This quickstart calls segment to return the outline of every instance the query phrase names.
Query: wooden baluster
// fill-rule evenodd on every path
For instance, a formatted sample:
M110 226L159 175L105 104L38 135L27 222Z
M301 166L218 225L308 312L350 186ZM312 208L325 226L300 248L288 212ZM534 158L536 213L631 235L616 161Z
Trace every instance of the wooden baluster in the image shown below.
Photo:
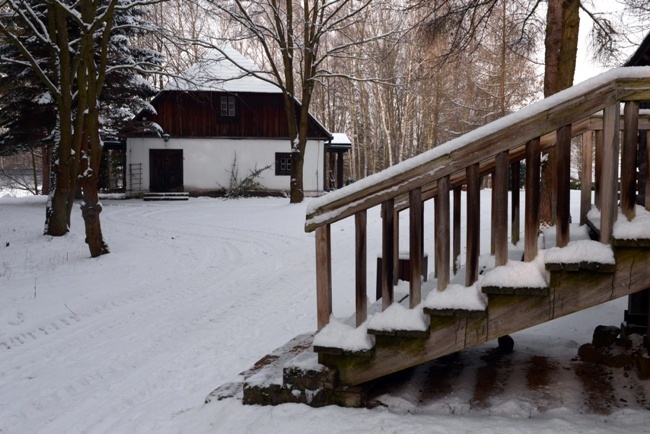
M645 131L643 136L641 140L644 141L646 148L646 155L645 153L646 161L646 166L647 170L645 188L645 209L650 211L650 146L647 145L650 141L650 131Z
M355 267L356 289L355 305L356 307L356 323L357 327L367 320L367 211L363 210L355 213Z
M437 218L435 236L436 258L438 272L437 289L441 291L445 289L449 283L450 277L449 273L450 269L450 212L449 189L449 175L438 180L438 194L435 199L436 215Z
M618 176L619 134L620 103L617 103L613 105L605 108L604 114L603 133L603 153L601 177L602 177L601 210L601 216L600 241L605 244L610 244L613 232L613 227L617 214L617 186Z
M453 211L453 270L454 274L456 274L458 270L458 263L460 255L461 245L461 187L456 187L453 191L453 204L454 202Z
M490 234L490 254L495 256L495 251L496 247L495 243L496 229L496 224L497 220L496 213L498 206L496 203L495 184L495 173L494 171L490 174L491 190L491 212L490 225L491 229ZM495 160L495 168L496 166L496 158Z
M520 241L520 162L516 161L510 165L512 174L511 179L512 183L511 188L511 241L514 246Z
M526 192L525 197L525 241L524 260L528 262L533 260L538 254L539 209L540 193L540 165L541 156L540 141L537 137L526 144L526 173L525 188Z
M381 211L382 219L382 273L381 277L382 299L382 308L385 309L393 303L393 277L395 270L393 269L394 265L394 222L395 218L394 205L394 199L389 199L382 203Z
M580 225L585 225L587 222L587 215L591 208L592 182L593 144L593 133L590 131L582 134L582 152L581 175Z
M647 154L647 130L639 130L639 138L637 158L638 175L637 182L637 204L645 206L648 202L647 198L650 193L648 190L647 185L650 180L648 175Z
M636 157L639 133L638 127L639 105L639 101L630 101L625 103L624 110L624 130L621 160L621 211L629 220L633 219L635 214L636 196Z
M557 200L556 207L556 247L564 247L569 243L570 239L569 221L570 219L570 179L571 157L571 124L558 129L556 133L557 137L556 152L556 177L557 181L556 186L556 196Z
M409 271L410 275L409 284L409 304L410 308L414 308L421 302L421 281L423 253L422 248L423 223L422 218L422 212L423 204L421 198L421 188L417 188L409 192L409 220L410 224L409 243Z
M319 331L329 323L329 319L332 312L331 253L331 229L329 223L316 229L315 235L316 243L316 278L317 300L317 327Z
M478 261L480 250L480 187L479 164L475 163L466 169L467 187L467 230L466 253L466 268L465 285L469 286L478 280Z
M508 242L507 237L508 227L507 223L508 217L508 150L500 153L496 156L495 167L493 174L492 194L493 198L492 202L493 210L494 245L495 263L496 266L506 265L508 258Z
M594 182L595 180L594 195L594 203L597 209L600 210L602 206L602 171L603 159L604 139L602 130L597 130L595 133L596 146L595 147Z
M393 244L393 286L397 286L400 275L399 277L399 268L400 270L399 261L400 245L399 241L400 233L400 226L399 211L395 212L393 223L394 221Z

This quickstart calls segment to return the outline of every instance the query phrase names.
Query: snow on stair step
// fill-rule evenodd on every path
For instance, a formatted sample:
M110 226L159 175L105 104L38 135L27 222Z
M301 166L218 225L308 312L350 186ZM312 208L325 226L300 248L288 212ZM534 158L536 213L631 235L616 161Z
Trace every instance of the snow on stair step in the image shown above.
M487 298L479 289L478 282L473 285L466 287L460 284L450 284L444 291L432 290L427 296L423 304L425 313L431 316L477 317L484 315L487 307Z
M498 267L487 272L481 281L482 292L485 294L505 294L534 295L543 296L548 294L549 273L544 269L544 252L540 250L540 254L532 262L509 261L503 266Z
M590 240L582 240L578 241L572 241L566 246L562 248L554 247L544 252L545 269L551 271L577 271L581 269L600 272L614 273L616 266L615 257L611 246L603 244L599 242Z

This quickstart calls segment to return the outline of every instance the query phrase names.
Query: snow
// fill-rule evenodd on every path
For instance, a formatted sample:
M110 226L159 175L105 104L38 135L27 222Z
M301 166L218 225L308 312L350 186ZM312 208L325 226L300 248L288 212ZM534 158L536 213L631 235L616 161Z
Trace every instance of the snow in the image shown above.
M192 66L179 77L172 78L162 91L190 90L236 92L281 93L280 89L267 74L261 71L255 63L241 54L229 44L224 44L220 51L216 50L211 51L207 56Z
M422 306L417 306L412 309L405 307L398 303L394 303L383 311L372 316L368 321L368 329L382 331L404 330L413 331L426 331L429 326L428 317L423 313Z
M314 337L314 346L337 348L352 352L361 352L371 349L374 345L374 340L372 336L367 333L368 328L366 322L359 327L355 327L345 324L332 316L329 323Z
M619 211L618 218L614 224L613 233L613 237L617 239L635 240L638 239L650 239L650 212L646 211L644 207L636 205L635 212L635 217L630 221Z
M487 296L482 293L478 281L475 284L468 287L458 284L451 284L443 291L438 291L437 288L432 290L427 296L424 302L424 307L431 309L438 309L442 310L451 309L456 310L485 311L487 304Z
M579 433L647 433L650 411L632 403L605 416L591 413L585 408L583 392L570 367L580 344L590 341L595 325L620 324L628 299L621 299L513 335L516 343L512 372L507 388L491 397L488 409L470 406L475 375L491 342L458 354L465 367L444 397L419 404L407 392L385 397L390 406L371 409L315 408L290 403L275 407L245 406L236 397L204 404L204 398L220 385L240 379L239 373L295 336L316 331L314 236L303 231L306 204L290 205L286 199L245 199L228 201L192 197L188 202L149 202L103 198L102 227L112 254L90 260L78 205L74 209L70 234L60 238L42 236L45 197L13 198L0 191L0 432L5 433L332 433L388 432ZM332 225L333 311L339 318L354 312L354 218ZM532 355L549 357L557 366L546 411L535 406L526 390L525 368ZM368 251L379 251L380 218L378 207L368 213ZM368 293L374 292L375 256L368 255ZM489 224L481 223L481 246L489 246ZM483 216L489 216L489 191L481 191ZM426 202L425 227L433 227L430 201ZM314 358L302 360L305 368L316 366ZM433 231L426 231L425 243L432 246ZM408 213L402 213L400 223L408 223Z
M587 262L605 264L615 264L615 259L611 246L602 244L600 242L589 240L570 241L568 245L562 248L554 247L545 252L545 259L546 263L554 263L573 264L583 262Z

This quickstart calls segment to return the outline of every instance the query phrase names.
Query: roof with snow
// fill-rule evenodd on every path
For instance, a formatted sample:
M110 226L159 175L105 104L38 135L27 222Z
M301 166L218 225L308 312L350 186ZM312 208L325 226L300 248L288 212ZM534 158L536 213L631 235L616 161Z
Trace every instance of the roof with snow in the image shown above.
M281 92L280 88L275 85L271 77L265 73L251 60L244 56L227 43L220 48L212 51L205 57L192 66L179 77L171 79L162 91L186 91L190 90L205 91L232 92L277 93Z
M332 138L328 144L328 148L332 149L336 149L345 150L351 149L352 145L351 141L345 133L332 133Z

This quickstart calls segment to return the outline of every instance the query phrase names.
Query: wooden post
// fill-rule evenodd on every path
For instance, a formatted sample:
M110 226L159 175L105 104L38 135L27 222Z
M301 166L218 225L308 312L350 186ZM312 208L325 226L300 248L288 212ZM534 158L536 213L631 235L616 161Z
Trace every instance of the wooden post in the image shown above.
M400 233L400 218L399 211L394 213L393 225L394 223L393 238L393 286L396 286L398 284L399 276L399 259L400 245L399 241Z
M649 181L647 159L648 158L647 151L647 130L639 130L639 139L637 157L638 176L637 179L637 204L644 206L648 203L647 197L650 193L648 191L647 185Z
M496 233L497 231L496 226L497 220L496 211L498 207L496 202L495 185L495 176L496 174L494 170L490 175L491 187L491 206L490 229L490 254L495 255L496 246L495 241ZM497 164L495 157L495 168Z
M367 211L363 210L355 213L355 267L356 289L355 305L356 307L356 323L357 327L367 320Z
M492 205L494 207L493 216L495 264L497 266L506 265L508 258L508 242L507 237L508 227L507 223L508 215L508 151L500 152L496 157L495 166L495 170L493 174Z
M423 230L422 212L423 204L421 198L421 188L417 188L409 192L409 219L410 223L409 227L410 231L409 236L409 261L410 265L409 290L409 305L411 309L416 307L421 301L421 285L422 263L423 256L422 247L422 239Z
M556 207L556 247L565 247L570 241L570 228L569 224L570 216L570 192L571 146L571 125L567 125L557 130L556 159L556 177L557 181L556 186L556 196L557 200Z
M331 229L329 223L316 229L315 235L316 243L316 278L317 300L317 329L319 331L329 323L329 318L332 312L332 297L331 274Z
M436 215L437 218L435 236L436 258L438 273L437 288L440 292L445 289L449 283L450 277L449 273L450 269L450 212L449 189L449 177L448 175L438 180L438 194L435 199Z
M540 180L540 165L541 156L540 141L537 137L526 144L526 173L525 188L526 192L525 199L525 241L524 260L528 262L532 261L538 254L539 220Z
M394 207L394 199L389 199L382 203L381 211L382 219L382 273L381 277L382 297L382 307L384 310L393 303L393 277L395 270L393 269L394 265L394 222L395 218Z
M520 162L517 161L511 164L511 179L512 183L511 188L511 241L514 246L520 241Z
M621 160L621 210L628 220L632 220L635 214L636 198L636 158L639 132L638 128L639 106L639 101L627 101L624 107L624 130Z
M478 261L480 250L480 187L479 164L476 163L466 168L467 188L467 217L466 266L465 286L470 286L476 282L478 278Z
M580 225L585 225L587 222L587 215L591 207L592 185L593 141L593 133L590 131L582 134L582 150L581 185Z
M602 130L597 130L595 133L596 144L595 149L594 180L595 182L594 201L596 208L600 210L602 206L602 169L603 161L604 139Z
M603 155L601 177L602 177L601 210L601 226L600 241L605 244L610 244L613 232L613 227L617 214L617 193L619 142L619 129L620 107L619 102L605 108L604 114L603 131Z
M458 260L460 256L461 242L461 187L456 187L453 191L453 253L452 260L453 258L453 271L455 275L458 270Z
M645 141L646 151L646 155L645 153L646 160L647 174L646 178L645 193L645 209L650 211L650 146L647 145L650 141L650 130L645 132L644 136L641 140ZM650 309L649 314L650 316Z

